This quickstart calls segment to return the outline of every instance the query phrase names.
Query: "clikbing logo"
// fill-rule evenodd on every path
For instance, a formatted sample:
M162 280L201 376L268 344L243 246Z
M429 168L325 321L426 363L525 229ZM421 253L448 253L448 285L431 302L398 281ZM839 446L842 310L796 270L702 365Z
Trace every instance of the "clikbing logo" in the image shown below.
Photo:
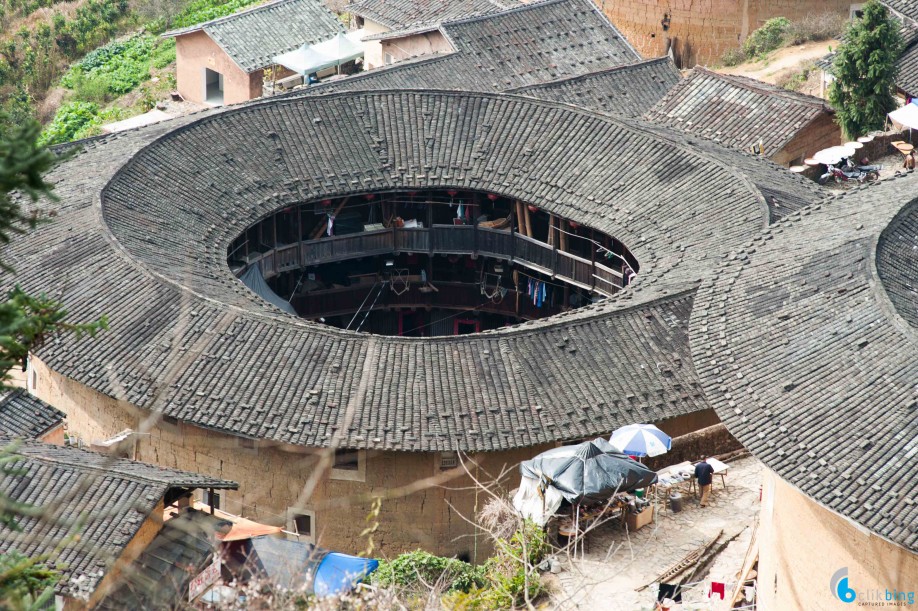
M830 588L833 595L842 602L851 603L855 601L857 596L856 592L849 586L848 575L848 567L843 567L834 573L830 581Z
M833 574L830 580L830 590L834 598L844 603L853 603L857 600L857 606L872 607L912 607L916 601L915 591L884 588L865 589L855 590L849 582L847 567L842 567Z

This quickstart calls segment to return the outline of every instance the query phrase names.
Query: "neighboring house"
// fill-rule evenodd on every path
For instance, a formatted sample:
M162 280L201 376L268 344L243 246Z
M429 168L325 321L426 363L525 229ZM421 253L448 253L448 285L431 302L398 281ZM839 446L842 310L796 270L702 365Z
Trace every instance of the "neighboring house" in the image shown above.
M523 5L503 12L440 24L439 29L450 42L452 50L448 53L416 58L305 89L290 95L309 95L370 89L454 89L472 91L498 92L632 64L642 61L641 57L615 27L590 0L548 0L537 4Z
M64 424L65 414L47 403L31 395L24 389L17 389L9 392L0 399L0 435L35 439L58 445L64 445Z
M192 593L200 596L210 584L206 582L192 592L188 586L209 566L219 561L220 544L218 535L227 531L232 526L231 522L198 510L187 508L166 521L157 535L133 562L123 570L116 587L109 591L96 608L100 610L120 611L124 610L139 611L186 608ZM223 583L216 571L217 583Z
M509 90L506 92L566 103L571 103L623 117L639 117L648 111L680 81L681 76L670 58L665 57L629 65Z
M496 13L519 5L518 0L459 0L446 2L433 0L364 0L348 6L348 11L358 19L356 25L365 29L365 67L369 69L396 62L413 56L450 51L451 46L438 26L443 22Z
M13 444L15 460L5 465L7 469L0 474L0 488L15 502L46 509L42 515L17 517L18 530L0 524L0 553L17 550L31 557L47 555L49 563L63 574L56 588L65 608L93 607L117 581L120 572L148 547L162 529L164 508L187 496L196 489L236 489L235 483L198 474L175 470L107 456L71 447L61 447L33 440L16 441L7 436L0 436L0 445Z
M819 98L787 90L749 78L722 74L697 66L691 74L679 83L645 115L645 119L653 123L712 139L727 147L761 154L781 165L801 164L804 158L822 149L841 144L841 131L834 119L834 110Z
M163 36L176 38L176 64L178 93L186 100L215 105L229 105L260 97L263 91L264 69L273 66L274 58L305 45L314 45L334 38L345 29L337 16L328 9L322 0L276 0L263 5L204 23L168 32Z

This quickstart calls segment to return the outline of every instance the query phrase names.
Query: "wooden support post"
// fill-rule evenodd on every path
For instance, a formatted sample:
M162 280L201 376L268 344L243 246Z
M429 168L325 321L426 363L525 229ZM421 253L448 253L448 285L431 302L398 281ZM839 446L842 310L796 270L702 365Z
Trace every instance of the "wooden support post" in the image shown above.
M301 205L297 205L296 209L297 217L297 234L298 252L297 259L299 264L303 265L304 260L303 255L303 244L302 221L302 209Z
M516 215L514 210L511 210L510 215L510 263L512 264L514 260L515 256L515 246L516 242L515 237L515 221Z
M590 232L590 236L591 240L590 244L591 258L591 266L592 270L591 277L591 291L595 291L596 279L595 277L596 273L596 245L594 241L595 237L595 232L591 227Z
M523 208L525 216L526 222L526 233L527 237L533 237L533 232L531 216L528 205L523 204Z
M559 218L559 237L560 249L564 252L568 252L568 234L569 226L567 221Z

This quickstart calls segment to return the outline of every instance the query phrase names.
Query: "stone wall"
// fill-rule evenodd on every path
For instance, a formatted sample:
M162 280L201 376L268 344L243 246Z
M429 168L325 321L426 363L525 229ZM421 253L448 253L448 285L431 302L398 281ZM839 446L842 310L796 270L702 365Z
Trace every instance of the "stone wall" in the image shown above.
M739 47L748 35L770 18L782 16L794 20L816 13L831 11L848 16L852 2L848 0L594 0L605 13L645 58L662 57L672 48L677 67L690 68L697 64L710 65L717 63L726 50Z
M178 91L185 100L201 104L205 103L205 67L224 76L224 105L230 105L261 97L263 85L263 72L259 70L249 74L242 70L204 31L198 31L176 37L176 75Z
M738 450L743 447L729 432L722 423L718 424L673 438L671 450L664 455L643 460L651 469L658 470L670 465L678 464L685 461L696 462L703 456L714 456L724 454Z
M885 592L896 590L914 593L918 588L918 555L877 536L851 521L823 507L767 469L764 473L763 499L759 527L758 601L761 609L783 609L832 610L850 607L886 605ZM829 585L834 572L847 566L850 586L860 594L853 604L843 604L831 594ZM881 597L880 604L871 605L861 593L878 590ZM910 609L913 605L899 605Z

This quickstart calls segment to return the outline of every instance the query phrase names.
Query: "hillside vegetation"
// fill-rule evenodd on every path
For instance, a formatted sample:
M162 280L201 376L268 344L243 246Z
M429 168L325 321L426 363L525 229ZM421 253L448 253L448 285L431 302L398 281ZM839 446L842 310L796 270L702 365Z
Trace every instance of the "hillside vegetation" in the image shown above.
M168 28L188 26L232 13L265 0L80 0L65 2L50 0L0 0L0 111L5 121L18 122L30 115L47 125L42 137L44 143L52 144L94 135L101 124L135 115L150 109L174 87L175 41L158 37Z

